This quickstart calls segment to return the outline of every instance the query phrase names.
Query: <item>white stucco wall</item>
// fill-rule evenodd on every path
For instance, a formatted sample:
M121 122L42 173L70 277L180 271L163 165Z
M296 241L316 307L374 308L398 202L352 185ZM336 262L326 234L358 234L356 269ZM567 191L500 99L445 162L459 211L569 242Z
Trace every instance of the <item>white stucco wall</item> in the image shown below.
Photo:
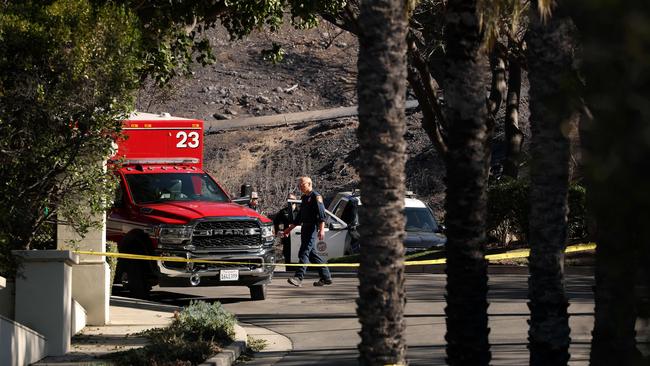
M0 316L0 365L7 366L24 366L38 361L46 356L46 341L44 337L36 332L3 316Z
M79 333L86 325L87 321L87 313L85 309L76 301L72 298L72 304L71 325L72 335Z
M103 256L87 255L79 255L79 263L72 270L72 297L82 305L87 312L87 325L104 325L109 323L110 283L110 269ZM57 228L57 248L61 250L72 250L77 249L82 251L105 252L106 246L106 215L102 214L93 218L103 224L98 228L91 228L85 236L81 237L69 225L59 224Z
M71 283L72 265L79 263L76 255L68 251L44 250L35 250L31 251L11 251L14 255L22 259L22 273L16 278L16 295L15 320L45 336L47 340L46 355L62 355L68 352L70 348L71 329L72 321L71 316L72 310Z
M8 281L4 278L0 277L0 315L5 317L9 319L13 319L15 314L14 310L15 308L15 287L13 281Z

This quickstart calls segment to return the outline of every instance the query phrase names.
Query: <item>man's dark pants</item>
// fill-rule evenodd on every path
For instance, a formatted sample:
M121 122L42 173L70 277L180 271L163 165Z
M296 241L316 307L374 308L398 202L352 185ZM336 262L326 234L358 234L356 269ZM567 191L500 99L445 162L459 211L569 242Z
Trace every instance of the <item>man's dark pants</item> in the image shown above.
M309 263L320 264L325 263L325 260L316 252L317 234L317 225L313 224L303 224L301 228L301 245L298 254L299 264L305 264ZM319 275L321 279L330 280L331 276L329 269L326 267L319 267ZM296 270L295 277L303 280L307 267L305 266L301 266Z

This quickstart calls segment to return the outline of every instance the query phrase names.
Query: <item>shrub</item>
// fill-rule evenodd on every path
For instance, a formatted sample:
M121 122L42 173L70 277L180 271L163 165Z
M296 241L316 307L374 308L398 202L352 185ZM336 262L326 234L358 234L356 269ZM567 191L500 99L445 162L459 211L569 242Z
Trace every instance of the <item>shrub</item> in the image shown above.
M524 180L517 180L505 177L488 188L487 211L488 211L487 224L488 233L497 243L506 243L514 238L523 242L527 241L529 230L529 212L530 208L529 193L529 182ZM568 221L568 239L583 239L587 234L585 201L586 192L585 188L576 184L569 186L568 203L569 208Z
M587 225L586 196L586 189L582 186L576 184L569 187L568 203L569 207L568 224L568 233L570 239L577 239L586 238L588 234Z
M508 243L512 238L516 238L522 241L526 241L528 230L528 217L529 205L528 194L529 190L528 183L522 180L517 180L505 177L488 188L487 193L488 197L487 204L487 226L488 234L494 238L494 240L500 243Z
M218 301L211 304L201 301L192 301L189 306L185 307L182 311L178 313L171 326L183 334L184 338L188 340L209 339L232 341L234 338L234 327L236 323L236 319L234 315L223 308L223 306Z
M231 342L234 338L234 328L236 321L235 316L224 309L219 302L211 304L201 301L193 301L181 311L175 314L175 318L170 326L166 328L153 329L140 333L150 339L150 344L142 348L118 353L112 357L118 365L138 365L165 366L194 365L199 364L219 351L222 345Z

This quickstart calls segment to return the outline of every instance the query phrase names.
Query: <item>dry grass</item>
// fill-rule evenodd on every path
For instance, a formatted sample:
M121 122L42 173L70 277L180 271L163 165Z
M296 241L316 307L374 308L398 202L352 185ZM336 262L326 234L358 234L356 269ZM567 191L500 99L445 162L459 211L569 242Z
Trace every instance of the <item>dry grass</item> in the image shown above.
M299 176L312 174L313 168L312 161L307 156L289 153L287 146L296 145L300 140L300 135L287 126L270 132L266 130L252 130L228 132L218 135L219 145L237 146L236 147L217 151L206 162L206 167L234 196L238 196L242 183L251 184L253 188L260 196L260 205L266 214L271 214L284 206L286 195L290 192L296 192L296 183Z

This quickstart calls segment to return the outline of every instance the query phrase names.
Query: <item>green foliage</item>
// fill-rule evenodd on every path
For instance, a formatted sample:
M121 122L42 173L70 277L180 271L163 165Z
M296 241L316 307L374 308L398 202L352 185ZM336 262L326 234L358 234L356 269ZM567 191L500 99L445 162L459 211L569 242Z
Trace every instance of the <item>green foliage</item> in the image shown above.
M0 232L7 243L0 248L0 273L12 276L15 269L9 250L30 248L34 235L49 217L65 217L81 234L94 224L88 215L105 210L115 183L111 175L105 172L103 162L111 155L113 139L120 131L121 121L133 106L132 93L137 86L137 52L140 40L136 19L127 8L111 4L95 7L87 0L61 0L46 2L14 2L0 4L0 167Z
M146 0L139 2L123 1L136 12L140 21L140 30L143 35L143 45L141 57L144 61L139 71L141 78L151 77L159 86L165 86L172 78L191 73L191 67L195 61L204 66L214 62L215 58L208 40L201 36L206 28L214 27L217 21L226 28L232 38L241 39L248 35L254 30L266 27L273 32L277 31L283 23L285 13L290 9L292 22L298 28L309 28L318 25L318 14L334 14L340 11L346 4L345 0L320 0L307 2L294 0L230 0L203 2L198 2L179 0ZM274 63L282 60L282 50L270 52L264 55ZM95 0L100 3L107 1Z
M316 25L316 12L336 12L346 4L343 0L309 2L277 0L258 0L194 2L175 0L116 1L112 0L55 0L48 1L0 2L0 167L0 241L6 244L0 247L0 273L12 277L16 269L9 253L13 249L31 249L34 235L43 231L42 225L53 218L65 218L81 235L95 223L89 217L106 209L116 183L112 174L105 172L102 164L112 153L112 142L121 131L121 123L133 106L133 92L142 80L149 77L162 86L175 76L189 73L194 62L205 65L215 61L208 39L201 38L202 31L219 21L226 26L233 38L240 38L265 25L276 31L283 20L283 13L290 7L294 25L302 27ZM279 61L283 52L276 45L270 54L272 60Z
M346 0L319 0L313 1L289 0L289 4L291 8L292 21L295 26L300 29L305 29L315 27L318 23L318 15L335 15L341 11L345 6L347 2Z
M490 235L500 243L505 243L507 239L515 237L525 242L529 232L529 182L522 180L517 180L505 177L488 188L488 207L487 228ZM568 221L568 239L580 239L586 237L587 233L586 218L586 188L576 184L569 186L568 204L569 208Z
M528 195L529 189L528 182L504 177L498 182L488 187L487 193L488 197L487 204L487 227L488 233L501 243L505 243L509 237L515 236L521 240L525 241L528 233L528 225L529 203Z
M219 351L222 345L232 342L234 335L235 316L224 309L220 303L216 302L211 304L201 301L194 301L177 314L170 327L145 331L143 335L150 339L150 344L143 348L120 353L116 357L116 362L120 365L172 365L199 364Z
M208 339L231 340L234 338L234 327L236 323L236 319L234 315L225 310L222 305L218 302L211 304L201 301L193 301L178 314L171 327L183 333L185 338L189 340L202 339Z
M268 340L255 338L249 335L247 337L247 350L251 352L259 352L266 348L268 344L267 345L267 341Z
M191 72L191 67L194 61L199 63L204 66L214 63L215 58L208 40L204 39L199 39L196 32L187 33L181 28L176 26L166 31L170 34L162 40L151 41L148 48L143 49L141 55L142 63L139 68L139 73L142 79L150 77L161 87L167 85L170 80L177 76L188 76Z
M129 366L133 365L152 366L163 366L198 365L215 354L219 351L219 347L211 341L200 340L190 342L166 329L156 329L149 332L150 344L142 348L132 350L120 353L112 357L117 365Z
M277 64L283 60L285 54L283 48L282 50L281 45L280 45L274 42L271 49L266 49L262 51L262 56L264 60L272 62L273 64Z
M247 35L254 29L267 25L271 31L276 31L282 23L283 13L284 1L280 0L266 0L262 1L256 0L226 0L225 2L228 12L221 16L222 23L233 37L240 39Z

